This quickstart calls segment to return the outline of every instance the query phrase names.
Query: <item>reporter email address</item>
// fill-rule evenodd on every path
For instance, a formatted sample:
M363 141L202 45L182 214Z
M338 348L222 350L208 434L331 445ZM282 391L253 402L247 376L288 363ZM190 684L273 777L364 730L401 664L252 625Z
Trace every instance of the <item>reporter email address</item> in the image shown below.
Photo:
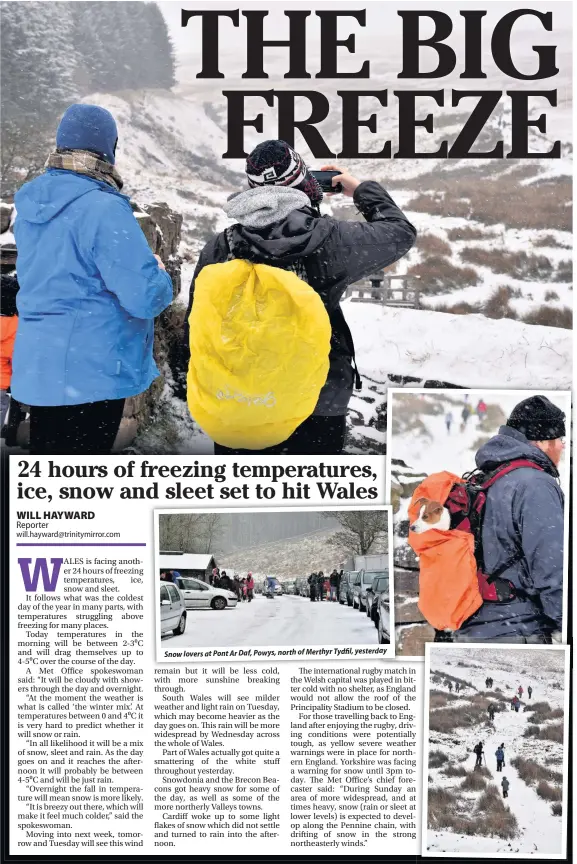
M51 539L64 539L68 538L81 539L102 539L117 538L121 537L120 532L75 531L55 530L50 531L40 530L35 530L32 523L27 523L17 522L17 528L26 530L16 530L16 536L22 538Z

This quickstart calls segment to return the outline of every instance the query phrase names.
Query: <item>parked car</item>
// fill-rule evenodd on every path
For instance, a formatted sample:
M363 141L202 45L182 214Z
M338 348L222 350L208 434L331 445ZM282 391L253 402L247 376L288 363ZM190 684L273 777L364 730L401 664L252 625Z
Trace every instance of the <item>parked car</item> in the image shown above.
M346 604L349 606L353 606L354 594L354 586L356 582L360 577L360 571L344 571L339 591L339 602Z
M186 608L190 609L195 608L210 608L216 610L222 610L228 607L234 607L238 604L238 599L235 593L226 589L214 587L200 580L189 577L179 577L176 581L177 585L184 597Z
M388 592L384 592L379 595L378 604L378 621L377 625L378 635L378 640L379 644L390 644L391 638L390 615L390 605Z
M353 606L361 611L366 611L367 603L367 591L372 584L374 578L378 576L388 575L386 571L368 571L361 568L359 582L355 583L354 590Z
M159 596L160 608L160 626L161 634L171 632L175 635L181 635L185 632L187 620L186 606L183 594L174 584L165 582L159 580L160 598Z
M378 602L380 594L389 592L389 580L388 571L384 571L374 576L372 583L366 591L366 616L372 619L376 628L378 624Z

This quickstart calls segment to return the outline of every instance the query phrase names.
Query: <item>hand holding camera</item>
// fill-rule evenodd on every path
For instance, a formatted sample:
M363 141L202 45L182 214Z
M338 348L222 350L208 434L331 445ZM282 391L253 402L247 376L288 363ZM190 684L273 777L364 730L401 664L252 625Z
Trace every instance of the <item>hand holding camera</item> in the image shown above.
M356 188L360 185L360 181L355 178L345 169L344 171L333 165L324 165L320 171L311 171L311 173L317 180L324 194L337 194L342 192L345 196L352 197Z

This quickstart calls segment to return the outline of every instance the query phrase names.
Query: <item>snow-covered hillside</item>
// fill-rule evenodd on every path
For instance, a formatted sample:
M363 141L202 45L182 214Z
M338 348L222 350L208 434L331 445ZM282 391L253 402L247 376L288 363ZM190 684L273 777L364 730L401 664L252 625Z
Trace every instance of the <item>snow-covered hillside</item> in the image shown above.
M426 476L435 472L447 470L460 475L475 468L475 454L481 445L498 432L516 404L533 392L520 392L513 395L487 390L478 390L470 395L457 391L431 389L425 393L397 392L390 395L389 418L391 424L391 501L393 508L397 654L422 656L424 642L431 640L434 634L417 607L419 589L418 580L418 559L408 544L408 509L413 492ZM463 425L461 414L466 401L474 409L482 398L488 408L482 420L474 412ZM569 396L548 392L548 397L569 416L570 403ZM569 483L567 458L564 453L559 468L561 485L567 493ZM453 419L450 434L447 430L445 419L448 413L452 414Z
M325 573L330 573L336 566L339 570L347 555L346 551L332 545L327 541L334 535L336 529L332 528L288 539L246 548L230 554L220 560L220 567L228 572L236 572L242 576L251 571L255 579L274 576L281 581L308 576L311 572L321 570Z
M477 854L560 855L562 851L563 732L565 687L565 650L468 646L435 646L430 648L429 713L429 750L427 830L425 847L427 855ZM484 754L482 769L476 769L473 748L480 740L483 744ZM511 711L510 702L520 685L524 689L519 712ZM504 743L505 763L502 773L497 771L494 753ZM502 797L501 780L505 776L510 784L507 800ZM489 720L487 706L492 703L496 709L494 721ZM493 677L493 685L488 690L484 684L487 677ZM527 692L529 685L533 691L530 699ZM458 680L461 690L454 692Z

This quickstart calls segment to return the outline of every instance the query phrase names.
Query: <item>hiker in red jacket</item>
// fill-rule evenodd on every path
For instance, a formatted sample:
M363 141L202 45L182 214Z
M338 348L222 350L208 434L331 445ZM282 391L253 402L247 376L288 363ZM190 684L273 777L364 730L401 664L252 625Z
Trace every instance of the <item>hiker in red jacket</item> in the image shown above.
M246 580L247 596L248 602L252 601L254 594L254 580L251 572L249 572Z

